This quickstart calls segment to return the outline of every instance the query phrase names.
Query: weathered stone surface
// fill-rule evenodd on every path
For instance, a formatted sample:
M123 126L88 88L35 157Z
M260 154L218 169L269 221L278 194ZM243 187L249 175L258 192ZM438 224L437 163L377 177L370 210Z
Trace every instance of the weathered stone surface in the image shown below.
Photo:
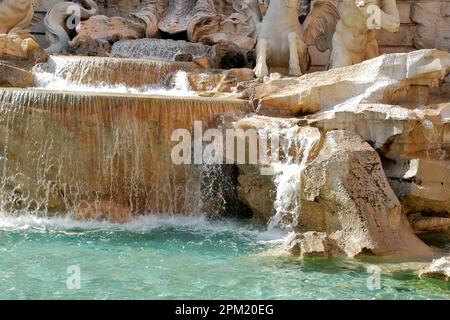
M413 229L416 233L427 232L439 232L448 230L450 227L450 218L446 217L441 217L425 216L420 213L416 213L408 216L408 219Z
M450 277L450 257L441 257L443 258L433 260L433 262L428 266L421 270L420 275L422 276L435 278L440 279L445 281L449 281Z
M324 143L319 155L305 169L302 174L303 188L302 197L304 201L299 221L298 229L305 231L311 229L328 233L348 256L354 256L369 252L376 255L411 256L432 256L432 251L413 234L402 212L400 203L390 186L383 170L379 156L370 146L355 134L343 131L331 131L326 134ZM308 225L302 224L302 214L309 215Z
M120 17L115 17L109 18L105 16L94 16L82 22L78 25L76 30L78 34L69 44L69 48L77 54L86 55L94 55L105 56L109 55L113 44L118 41L123 40L130 40L139 39L145 37L145 27L141 24L130 21Z
M357 108L361 104L380 104L401 105L414 108L426 103L432 88L437 87L450 70L450 55L446 52L435 50L420 50L415 52L384 55L352 66L308 74L298 78L286 78L267 81L263 84L250 89L249 96L260 104L258 112L264 115L289 116L314 113L323 110L337 110L341 108Z
M0 34L20 34L27 33L27 30L32 20L34 11L34 0L24 0L20 1L14 0L2 0L0 3Z
M0 86L22 87L22 88L34 86L35 79L33 74L22 69L1 63L0 64Z
M422 1L420 2L416 2L412 4L411 13L411 20L417 24L416 30L416 34L414 38L414 45L418 48L436 48L449 51L450 49L450 39L448 36L450 33L450 16L448 12L450 6L447 1Z
M448 226L448 219L443 218L450 218L450 162L447 160L410 159L412 160L385 161L384 166L391 185L402 202L405 213L410 214L423 213L427 216L417 222L417 218L412 224L414 229L419 232L437 229L446 229Z
M292 255L302 257L300 258L311 257L322 257L337 256L342 254L339 249L334 239L329 238L327 234L323 232L313 232L309 232L293 234L287 242L287 246L288 250Z
M96 201L91 203L85 202L80 203L74 210L74 219L82 221L90 220L101 221L108 221L114 223L118 223L122 224L127 222L131 220L133 216L132 212L128 209L118 204L108 201Z
M387 255L409 257L428 257L434 255L433 251L415 236L402 210L401 204L391 187L383 169L379 155L370 145L354 133L341 130L327 132L324 140L321 140L319 131L315 128L301 126L307 122L296 119L282 119L256 116L238 121L233 127L245 130L251 128L259 129L272 127L282 132L283 127L288 129L285 134L281 134L280 145L286 145L282 141L290 140L289 149L280 152L280 158L284 159L288 156L297 159L293 163L304 163L304 169L299 172L300 187L297 196L300 200L298 207L285 218L298 222L292 226L297 233L313 231L325 233L326 237L312 237L313 247L323 247L312 251L322 255L344 255L353 257L362 254ZM278 188L277 176L261 175L262 164L258 165L238 165L240 171L238 193L240 198L253 212L255 218L263 222L271 221L277 213L276 203ZM315 129L318 136L312 147L301 151L298 144L294 142L296 135L313 137ZM323 249L326 243L335 245L334 250ZM297 244L292 247L294 251L300 249ZM302 143L303 149L308 144ZM292 200L296 197L294 193Z
M16 34L0 34L0 59L7 60L28 60L33 63L38 62L42 62L46 60L48 56L40 46L33 38L29 37L24 38Z

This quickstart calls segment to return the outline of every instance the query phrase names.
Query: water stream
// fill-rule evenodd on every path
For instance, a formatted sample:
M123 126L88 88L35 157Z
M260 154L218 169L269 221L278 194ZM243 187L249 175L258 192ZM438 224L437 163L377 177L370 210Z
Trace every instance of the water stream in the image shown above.
M186 74L193 64L95 58L52 57L49 63L36 69L38 88L20 89L4 89L0 91L0 271L0 299L240 299L393 299L450 298L448 285L434 280L420 279L416 274L417 267L383 272L382 287L372 292L367 285L369 262L333 259L296 259L281 253L280 248L288 231L301 219L300 194L302 172L319 138L313 134L297 132L298 127L266 128L264 133L277 134L281 129L286 136L282 159L274 164L277 193L274 216L268 228L245 219L236 220L231 218L209 219L205 217L205 206L209 217L220 211L222 216L234 216L236 208L227 205L234 167L209 165L191 166L174 166L170 158L172 131L182 128L191 131L194 121L202 121L206 127L213 126L215 117L226 112L247 112L250 108L244 100L196 98L186 82ZM80 203L97 201L114 203L131 211L134 218L123 224L97 220L79 221L73 214ZM68 283L72 270L80 270L80 288L71 288Z

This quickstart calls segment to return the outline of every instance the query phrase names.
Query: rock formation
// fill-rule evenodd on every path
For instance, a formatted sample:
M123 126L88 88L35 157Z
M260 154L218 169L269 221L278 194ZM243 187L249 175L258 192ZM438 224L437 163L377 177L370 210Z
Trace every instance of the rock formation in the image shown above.
M358 109L362 105L387 105L404 105L411 109L427 103L432 89L436 88L450 70L450 58L447 52L435 50L421 50L408 53L401 53L381 56L366 62L343 69L307 74L299 78L287 78L270 80L249 90L248 95L259 104L259 113L267 115L290 116L308 114L326 110L337 112L349 109L353 110ZM326 116L327 112L320 115ZM395 112L393 108L391 113Z
M32 64L45 61L47 59L47 55L41 47L33 38L29 37L23 37L13 33L8 34L0 34L0 60L11 60L28 61Z
M278 223L290 225L296 236L288 243L289 250L296 255L347 256L353 257L362 254L367 254L409 257L431 257L435 253L415 236L402 210L402 205L393 191L385 174L378 153L367 143L357 135L348 131L337 130L326 133L325 137L319 139L309 151L296 149L300 157L307 157L294 179L299 181L286 181L277 177L290 171L276 172L274 177L261 175L260 165L238 165L240 170L238 193L242 201L251 208L256 219L270 223L279 214ZM234 126L243 129L253 124L254 128L261 128L263 123L267 127L284 120L261 117L239 120ZM279 198L278 191L286 192L281 183L299 183L299 189L294 188L290 197ZM297 125L298 134L313 133L314 128L305 127L290 119L291 134ZM295 196L300 200L294 207L277 204L277 201L289 202L296 201ZM281 141L290 137L293 149L297 144L291 140L297 135L281 135ZM275 212L280 206L283 212ZM296 151L288 151L291 156Z
M77 35L69 44L70 50L75 52L80 55L87 55L108 56L114 43L121 40L140 39L145 36L145 29L142 25L125 19L121 17L114 17L110 18L100 15L89 18L89 19L78 24L76 28Z
M200 42L211 44L222 42L230 42L250 51L253 47L255 42L253 22L246 12L242 1L232 0L177 0L168 2L164 0L145 0L142 5L142 9L132 14L137 18L143 21L146 25L146 33L148 38L156 38L160 32L173 35L186 32L188 41L195 42Z
M365 60L374 58L379 55L378 43L376 37L376 29L382 29L391 32L398 32L400 25L400 16L396 4L396 0L364 0L360 1L354 0L344 0L343 3L341 18L336 27L336 32L333 37L333 47L331 57L331 67L334 68L346 66L359 63Z
M23 88L30 87L34 86L35 82L34 75L31 73L19 68L6 64L0 63L0 87L6 86Z
M433 261L430 265L421 270L420 274L421 276L430 277L443 280L445 281L449 281L450 277L450 257L442 257L442 258L434 260Z

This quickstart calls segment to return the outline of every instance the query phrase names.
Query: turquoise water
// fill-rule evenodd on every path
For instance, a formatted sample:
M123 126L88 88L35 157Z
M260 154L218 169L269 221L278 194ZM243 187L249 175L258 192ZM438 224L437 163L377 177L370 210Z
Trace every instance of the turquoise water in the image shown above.
M28 216L12 217L0 214L0 299L242 299L450 299L450 286L443 282L431 279L420 279L413 268L397 270L395 265L379 264L383 271L381 275L381 289L370 291L367 286L367 262L335 259L311 259L301 260L276 253L282 235L266 232L257 226L231 221L221 221L209 222L202 218L169 218L145 217L123 226L97 222L82 223L60 218L45 219ZM80 272L80 289L68 289L67 280L74 265Z

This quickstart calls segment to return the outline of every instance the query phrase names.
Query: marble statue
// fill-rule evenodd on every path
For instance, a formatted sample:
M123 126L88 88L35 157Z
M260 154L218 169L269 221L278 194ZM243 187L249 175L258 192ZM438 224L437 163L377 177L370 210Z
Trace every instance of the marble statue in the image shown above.
M399 11L396 4L396 0L343 0L341 18L336 27L336 31L332 41L331 68L347 66L359 63L365 60L379 56L379 52L378 43L376 37L376 29L382 29L391 32L398 32L400 25Z
M255 73L258 78L266 77L271 72L278 72L292 76L300 76L307 70L309 63L308 45L316 45L318 49L324 51L330 48L333 30L339 18L339 14L337 9L330 1L324 0L318 0L314 2L311 12L303 25L299 21L300 9L301 0L271 0L267 8L267 11L262 21L257 27L257 46L256 50L257 62ZM256 0L247 0L248 5L259 5L260 3Z
M34 8L35 0L0 0L0 34L17 33L15 34L24 33L28 33L27 29L30 25L33 19L34 13Z
M69 45L70 39L68 32L75 29L77 24L83 19L87 19L97 13L98 7L94 0L85 0L90 9L87 9L80 4L72 2L61 2L56 4L45 16L44 23L47 29L46 34L46 39L49 41L50 45L45 51L52 54L64 52Z

